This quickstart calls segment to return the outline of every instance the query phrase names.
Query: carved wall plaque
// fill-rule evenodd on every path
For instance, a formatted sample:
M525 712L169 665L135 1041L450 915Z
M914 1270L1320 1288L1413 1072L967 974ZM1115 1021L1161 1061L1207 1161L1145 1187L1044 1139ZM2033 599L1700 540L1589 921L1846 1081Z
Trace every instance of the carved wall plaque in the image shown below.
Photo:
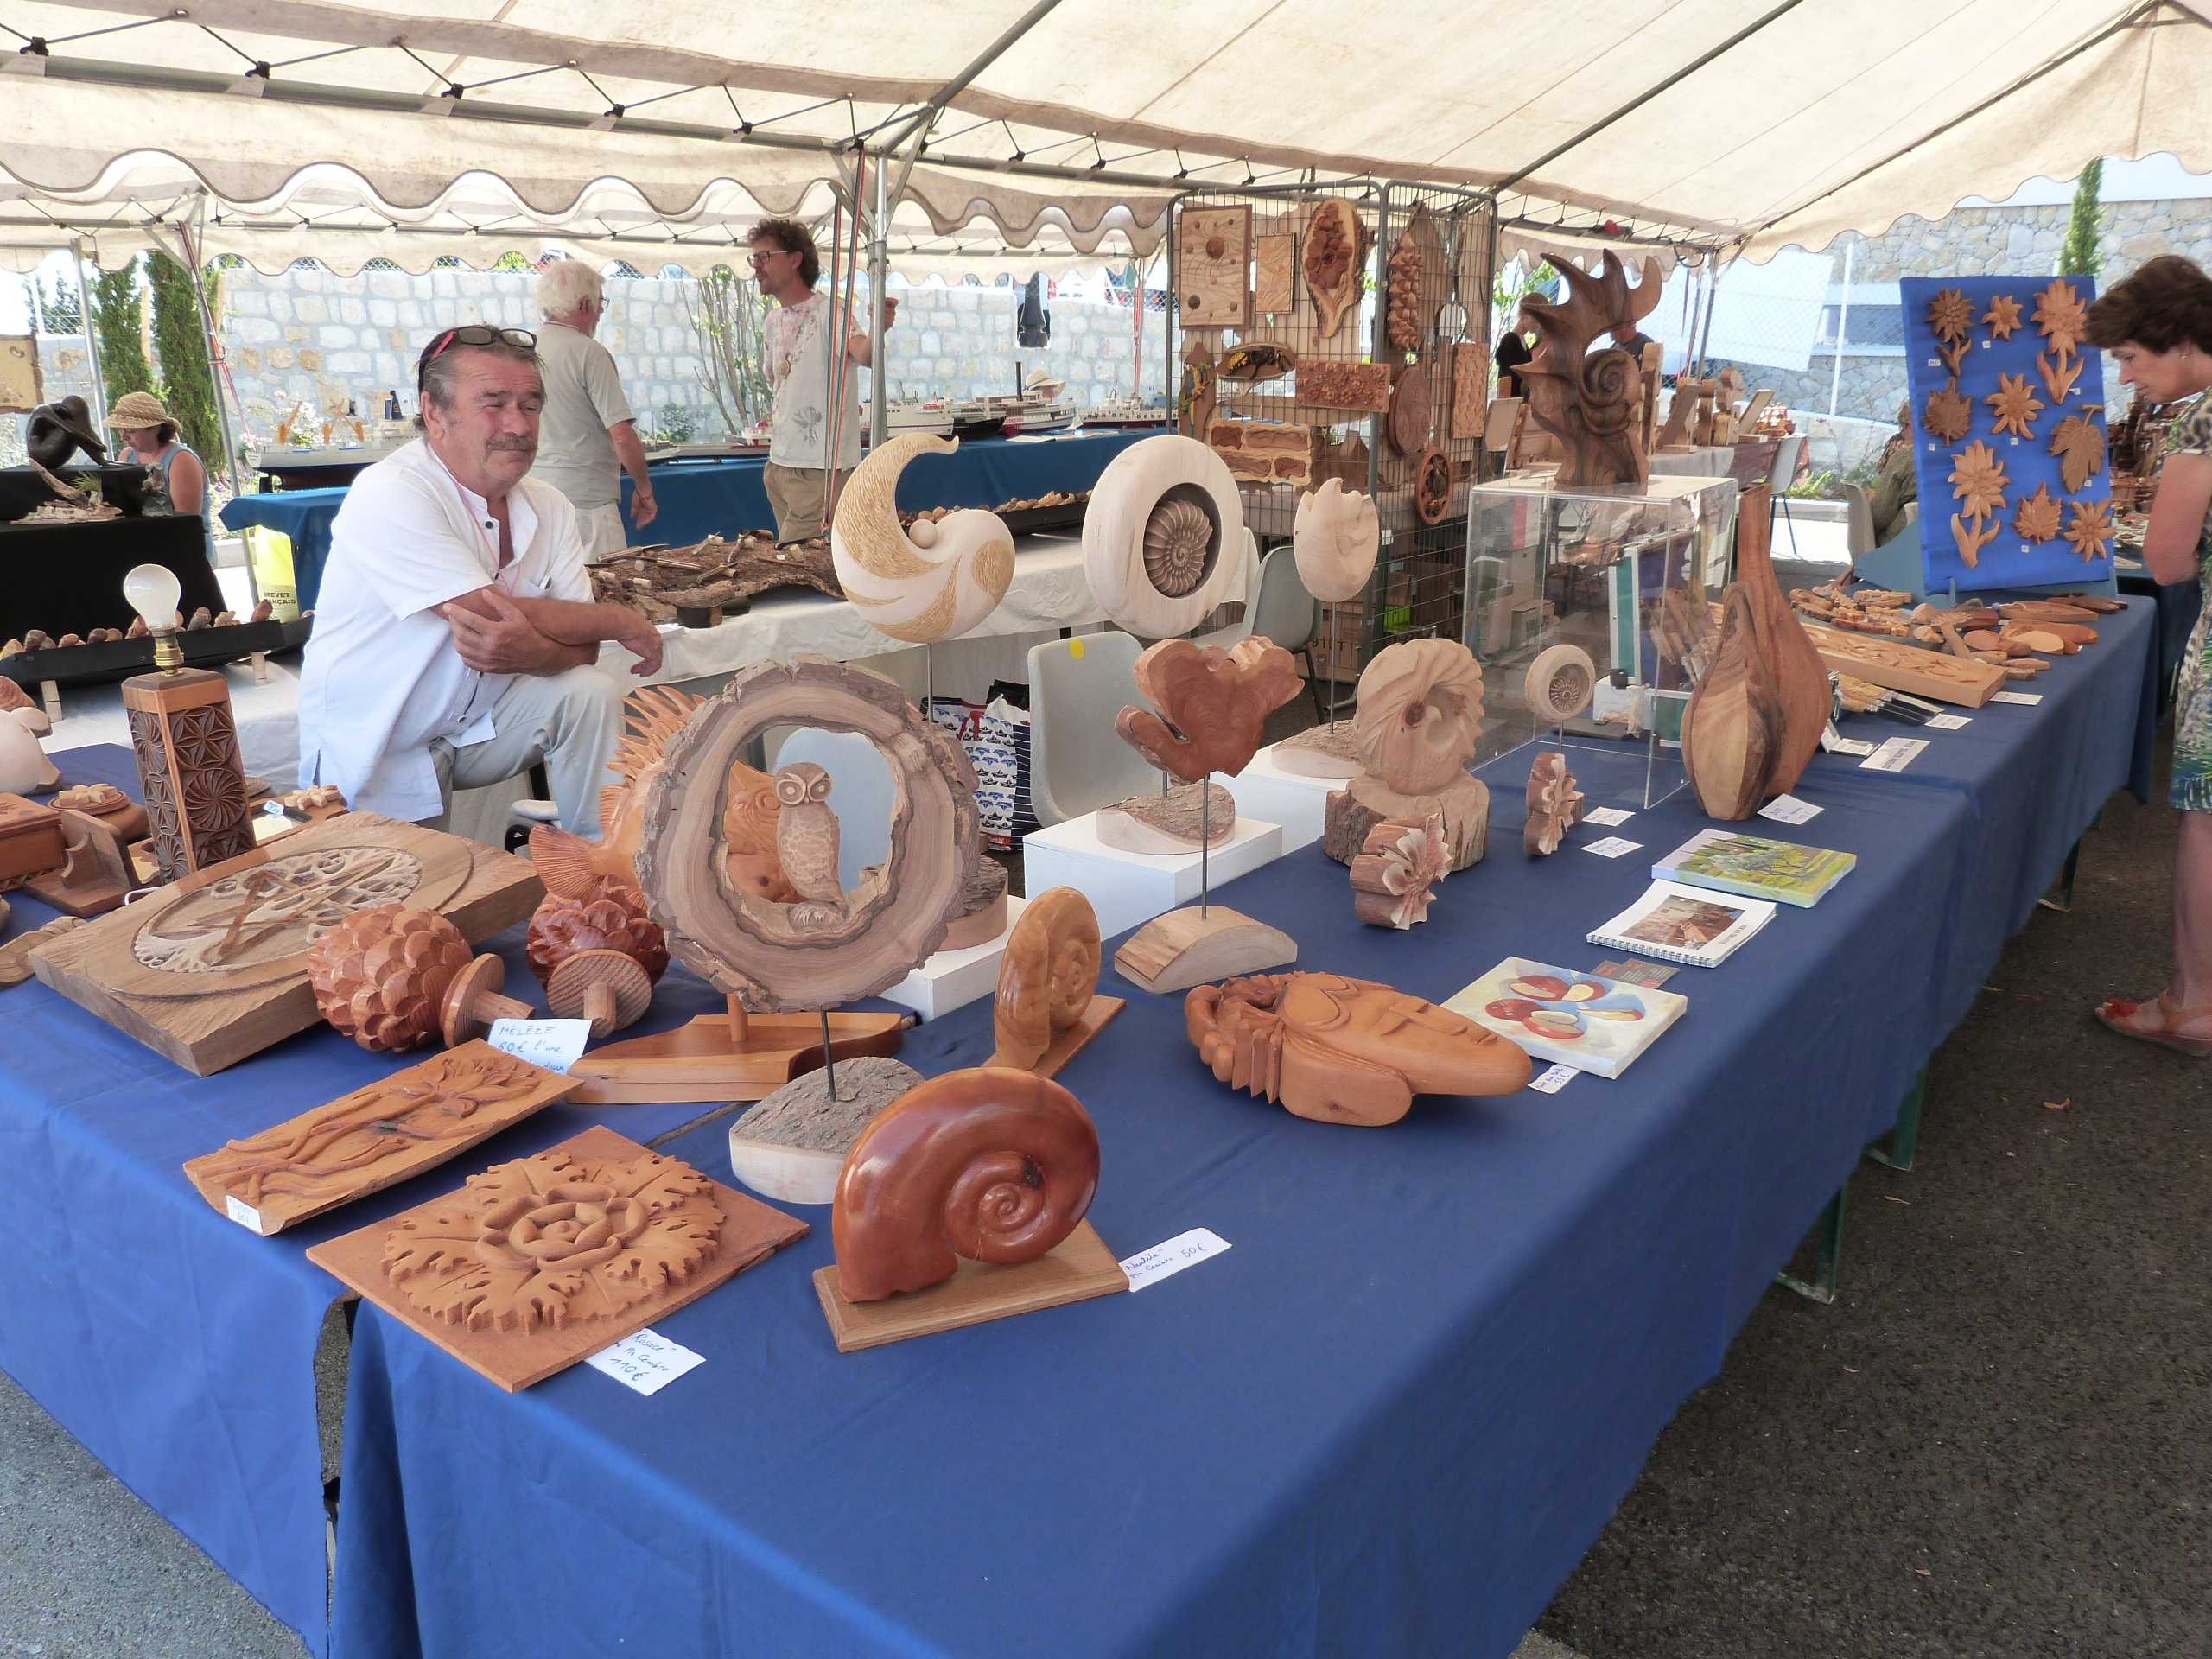
M1252 307L1249 285L1252 251L1252 208L1248 205L1185 209L1178 215L1175 276L1181 324L1185 328L1249 326Z
M255 1135L186 1162L183 1173L219 1211L235 1203L251 1213L240 1218L263 1235L273 1234L441 1164L580 1087L577 1083L474 1041L431 1058Z
M1316 202L1308 214L1304 236L1303 269L1307 293L1316 305L1320 338L1334 337L1347 315L1355 310L1363 286L1371 237L1351 200L1332 196Z
M1238 480L1249 482L1307 483L1312 476L1313 432L1312 428L1291 423L1218 418L1211 423L1206 442Z
M1392 387L1391 370L1387 364L1342 363L1304 360L1297 372L1296 401L1301 404L1360 412L1382 412L1389 407Z

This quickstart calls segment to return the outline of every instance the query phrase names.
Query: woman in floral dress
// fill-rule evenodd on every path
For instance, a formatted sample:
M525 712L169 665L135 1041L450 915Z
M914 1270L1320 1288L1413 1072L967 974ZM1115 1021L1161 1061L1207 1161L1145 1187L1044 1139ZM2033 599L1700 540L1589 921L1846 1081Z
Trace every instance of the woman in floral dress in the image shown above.
M2148 403L2195 399L2170 428L2144 548L2146 567L2160 583L2199 580L2212 600L2212 278L2187 258L2167 255L2150 261L2095 302L2088 313L2088 338L2117 357L2121 380ZM2173 966L2168 987L2150 1001L2110 999L2097 1009L2098 1019L2113 1030L2200 1057L2212 1055L2212 605L2201 613L2185 652L2176 705L2171 800L2182 817L2172 885Z

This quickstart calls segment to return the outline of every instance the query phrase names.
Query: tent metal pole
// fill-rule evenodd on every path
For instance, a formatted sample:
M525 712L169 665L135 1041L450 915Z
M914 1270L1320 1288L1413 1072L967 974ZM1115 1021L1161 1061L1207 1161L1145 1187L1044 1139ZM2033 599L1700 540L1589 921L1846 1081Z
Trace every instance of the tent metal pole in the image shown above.
M221 349L207 297L200 253L200 238L198 232L207 199L202 194L196 197L192 212L179 221L179 232L187 257L187 270L200 316L209 356L210 378L225 448L226 467L234 497L243 493L238 469L237 447L224 394L225 374L222 368ZM249 586L253 587L251 566L248 561Z
M871 376L870 446L879 448L887 440L887 423L885 302L888 276L887 219L888 215L887 176L882 157L879 156L874 170L873 222L869 244Z
M94 430L103 430L108 403L83 267L83 246L80 239L73 238L71 245L72 267L79 298L80 316L86 340L86 350L94 391Z
M894 149L918 128L931 123L950 101L970 85L980 74L1059 4L1059 0L1037 0L1035 3L939 90L906 124L880 148L887 152Z

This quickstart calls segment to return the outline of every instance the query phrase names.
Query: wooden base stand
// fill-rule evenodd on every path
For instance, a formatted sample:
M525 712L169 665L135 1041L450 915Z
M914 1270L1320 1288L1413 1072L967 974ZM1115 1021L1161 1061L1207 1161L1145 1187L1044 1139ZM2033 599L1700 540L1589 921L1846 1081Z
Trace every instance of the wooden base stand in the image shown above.
M1083 1014L1073 1023L1058 1032L1043 1055L1028 1070L1039 1077L1050 1079L1126 1006L1122 998L1095 994Z
M120 907L135 881L120 839L111 822L81 812L65 810L61 814L66 861L62 868L30 875L25 886L32 894L67 915L86 919Z
M978 1324L1127 1290L1128 1278L1087 1219L1056 1249L1033 1262L1010 1266L963 1261L951 1278L925 1289L868 1303L851 1303L842 1294L836 1265L817 1269L813 1281L839 1351L847 1352Z
M579 1104L755 1101L824 1063L821 1015L815 1014L748 1014L732 998L727 1014L702 1015L671 1031L609 1044L588 1052L571 1066L569 1075L584 1081L574 1098ZM832 1013L828 1017L835 1058L897 1053L911 1014Z
M1116 953L1115 966L1123 976L1156 993L1185 990L1195 985L1295 963L1299 953L1296 942L1282 931L1217 903L1204 909L1191 906L1159 917L1134 933Z

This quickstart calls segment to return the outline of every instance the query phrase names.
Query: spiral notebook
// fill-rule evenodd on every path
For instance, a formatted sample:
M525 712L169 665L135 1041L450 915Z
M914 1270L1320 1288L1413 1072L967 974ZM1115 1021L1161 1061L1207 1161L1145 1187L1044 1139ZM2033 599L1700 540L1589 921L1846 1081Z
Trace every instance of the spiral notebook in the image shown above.
M1590 943L1664 961L1705 967L1718 966L1774 918L1777 906L1770 901L1726 894L1667 880L1656 880L1633 905L1586 936Z

